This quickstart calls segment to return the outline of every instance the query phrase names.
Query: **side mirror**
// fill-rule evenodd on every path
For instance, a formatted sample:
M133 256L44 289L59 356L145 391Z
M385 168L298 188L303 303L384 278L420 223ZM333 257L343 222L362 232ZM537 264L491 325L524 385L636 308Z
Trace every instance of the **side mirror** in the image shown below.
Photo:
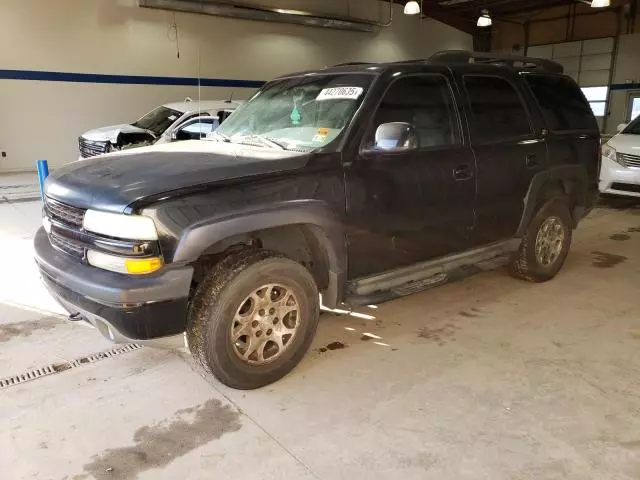
M626 123L622 123L617 126L617 132L620 133L629 125Z
M175 129L171 134L171 141L177 141L188 140L192 139L192 136L187 132L183 129Z
M419 139L416 130L411 124L403 122L392 122L379 125L375 134L375 139L373 147L376 150L380 150L394 152L400 152L415 149L419 147Z

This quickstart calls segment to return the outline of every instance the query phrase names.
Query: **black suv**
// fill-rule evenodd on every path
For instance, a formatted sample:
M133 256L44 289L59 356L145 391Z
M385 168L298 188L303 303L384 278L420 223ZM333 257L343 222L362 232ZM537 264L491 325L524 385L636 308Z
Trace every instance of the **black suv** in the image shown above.
M175 338L185 342L201 363L226 385L244 389L258 388L282 377L301 360L312 341L320 311L319 293L325 306L372 304L447 282L468 266L510 252L512 273L535 282L550 280L559 271L569 250L573 230L593 204L597 194L600 137L596 121L579 87L554 62L521 57L501 57L457 51L440 53L427 60L379 64L350 64L288 75L269 82L225 121L208 140L187 141L111 154L60 168L47 180L43 225L35 237L36 259L46 285L74 319L89 322L114 342L161 343Z

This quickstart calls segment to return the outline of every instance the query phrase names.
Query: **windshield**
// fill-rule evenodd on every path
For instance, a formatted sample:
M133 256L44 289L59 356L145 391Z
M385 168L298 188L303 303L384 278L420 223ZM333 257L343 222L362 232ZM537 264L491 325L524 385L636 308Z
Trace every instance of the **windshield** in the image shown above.
M307 76L284 79L271 83L235 111L210 137L215 140L256 145L272 148L308 151L326 145L339 136L348 124L361 103L373 77L365 74L341 74L343 75Z
M639 116L630 123L622 132L624 134L633 134L640 135L640 116Z
M152 131L157 136L158 136L165 132L176 120L182 116L182 112L162 106L160 106L142 117L131 125Z

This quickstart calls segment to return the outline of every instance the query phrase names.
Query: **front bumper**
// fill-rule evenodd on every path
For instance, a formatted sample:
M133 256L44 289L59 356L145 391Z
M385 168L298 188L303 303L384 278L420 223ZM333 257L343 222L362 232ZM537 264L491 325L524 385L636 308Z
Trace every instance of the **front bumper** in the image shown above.
M34 239L35 258L45 285L60 304L73 314L77 314L97 328L103 335L113 341L121 342L151 340L182 334L186 326L188 298L194 268L187 266L174 267L167 266L155 274L139 277L134 277L106 271L81 263L52 247L44 229L40 227Z
M625 167L605 157L602 157L601 169L599 187L601 193L607 194L628 196L635 197L640 197L640 168L633 168Z

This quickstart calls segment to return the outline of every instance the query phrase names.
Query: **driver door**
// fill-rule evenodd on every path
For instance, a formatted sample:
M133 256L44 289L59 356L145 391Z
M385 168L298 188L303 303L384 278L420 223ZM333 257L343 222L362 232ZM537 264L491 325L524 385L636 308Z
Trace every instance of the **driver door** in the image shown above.
M474 225L475 179L476 168L474 156L463 134L462 123L458 113L456 95L447 72L440 74L407 74L396 77L388 88L373 118L357 160L345 167L346 171L349 272L350 279L376 274L461 251L469 248L470 231ZM405 122L413 126L418 136L418 148L386 151L384 145L375 145L375 132L380 125L390 122Z

